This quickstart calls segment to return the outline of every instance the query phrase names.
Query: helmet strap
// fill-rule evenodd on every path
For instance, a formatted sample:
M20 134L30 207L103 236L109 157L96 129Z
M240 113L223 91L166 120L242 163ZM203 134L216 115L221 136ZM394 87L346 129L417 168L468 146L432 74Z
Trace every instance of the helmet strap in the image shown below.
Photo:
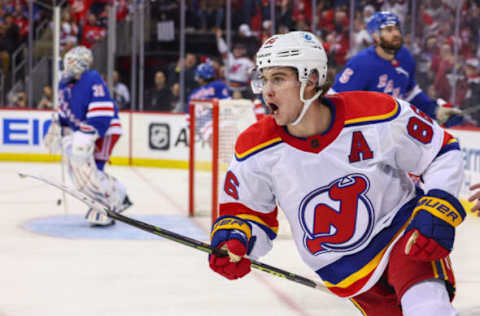
M301 121L308 110L312 102L320 96L322 92L322 90L318 91L314 96L309 99L306 100L304 97L304 91L307 83L308 82L304 81L301 83L300 94L300 98L301 100L304 104L301 112L297 118L294 122L289 125L294 126L296 126Z

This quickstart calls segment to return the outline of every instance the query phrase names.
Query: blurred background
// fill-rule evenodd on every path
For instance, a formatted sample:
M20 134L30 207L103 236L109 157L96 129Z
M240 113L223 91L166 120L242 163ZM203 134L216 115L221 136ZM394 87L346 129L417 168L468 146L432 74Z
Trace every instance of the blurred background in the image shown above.
M431 98L442 98L464 109L472 117L464 125L448 130L460 140L465 163L465 176L460 197L468 210L471 184L480 183L480 61L480 0L112 0L0 0L0 172L4 179L0 192L0 204L3 209L0 234L0 259L4 268L0 281L10 285L1 291L0 315L152 315L240 315L251 314L254 307L258 314L287 315L358 315L352 304L298 285L258 273L234 286L209 271L205 254L165 241L136 238L121 223L101 232L90 229L84 220L85 206L40 183L31 183L18 178L16 170L69 181L59 163L61 156L49 154L43 143L56 106L56 85L61 69L61 58L72 46L83 45L90 47L94 56L93 68L103 76L119 108L124 133L116 147L108 167L114 175L126 183L134 205L126 214L162 227L173 223L176 232L194 228L200 229L207 241L211 214L215 214L215 196L222 185L222 169L213 172L216 159L210 144L195 134L199 119L186 114L189 94L199 86L195 79L196 66L209 59L215 68L215 77L228 85L235 100L220 100L216 106L223 109L238 108L242 98L250 108L260 104L248 88L248 75L227 57L229 52L244 65L253 65L256 50L272 34L298 30L310 30L322 40L329 59L329 76L333 78L342 69L349 58L373 43L365 27L370 16L381 10L391 11L400 17L405 44L416 59L416 82ZM462 316L480 315L478 268L479 249L477 241L479 218L469 215L458 233L454 258L459 292L454 303ZM284 219L275 250L264 261L315 279L310 269L301 262L289 237L289 229ZM230 137L221 152L233 157L233 133L224 125L217 136L221 141L223 132ZM248 298L248 304L238 304L238 297Z
M4 107L48 109L54 106L53 80L55 8L59 8L60 21L59 58L73 46L84 45L92 49L94 56L94 68L104 76L120 108L141 111L183 112L189 95L197 86L194 76L196 65L208 59L214 64L218 78L225 81L232 88L233 98L254 98L247 86L239 89L231 81L229 73L235 72L219 50L217 37L222 38L229 52L254 61L254 54L264 40L274 33L282 33L294 30L308 30L320 37L329 56L329 72L332 77L342 69L348 58L373 43L364 26L369 17L377 11L392 11L400 17L405 43L416 59L416 81L430 97L444 99L464 109L469 108L473 121L464 124L479 126L480 113L474 109L480 102L480 45L480 0L453 1L449 0L321 0L150 0L66 0L59 2L40 0L0 0L0 105Z

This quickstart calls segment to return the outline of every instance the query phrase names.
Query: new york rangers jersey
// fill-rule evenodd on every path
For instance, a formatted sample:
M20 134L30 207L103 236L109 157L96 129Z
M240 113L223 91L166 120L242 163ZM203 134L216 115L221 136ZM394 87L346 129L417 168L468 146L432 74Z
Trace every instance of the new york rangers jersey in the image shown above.
M351 297L367 291L380 279L388 263L390 251L406 229L420 193L407 174L423 175L425 193L436 188L456 196L461 188L463 169L462 157L458 142L425 114L406 102L381 93L358 91L331 95L322 100L331 108L333 121L327 132L306 138L297 138L289 134L286 128L277 125L272 117L268 117L250 127L238 137L235 148L235 156L226 175L220 199L220 215L235 215L251 224L253 245L249 254L253 259L265 255L271 248L278 230L277 212L283 211L288 220L294 241L301 257L322 279L330 290L341 297Z
M221 99L230 98L231 94L228 88L224 82L217 80L218 81L213 81L203 86L196 89L191 93L189 97L189 101L193 99L209 99L216 98Z
M220 81L213 81L195 90L190 94L185 113L189 113L190 107L189 109L190 100L197 99L211 99L215 98L220 99L226 99L231 97L230 91L224 82ZM195 115L196 119L196 126L197 132L201 134L202 139L207 140L211 135L213 131L212 118L212 109L209 107L205 107L197 106Z
M112 134L121 134L121 124L118 115L118 110L116 105L110 96L109 91L105 83L97 71L91 70L83 73L77 81L61 80L59 84L59 121L62 126L67 126L75 131L80 130L86 133L96 133L101 137Z
M435 113L437 106L436 101L427 96L416 83L415 78L415 62L408 49L403 46L397 51L394 61L389 61L382 58L376 53L374 45L363 50L348 61L343 71L338 74L332 87L330 93L334 93L357 90L382 92L407 101L413 104L431 117L435 118Z

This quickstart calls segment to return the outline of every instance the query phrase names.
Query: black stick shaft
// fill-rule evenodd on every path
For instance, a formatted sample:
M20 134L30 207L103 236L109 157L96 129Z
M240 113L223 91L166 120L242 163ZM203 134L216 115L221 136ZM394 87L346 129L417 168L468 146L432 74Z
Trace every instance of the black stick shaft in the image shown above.
M23 178L28 177L32 178L55 187L77 199L87 205L96 209L100 209L104 211L108 217L145 231L182 244L210 254L214 254L218 256L228 256L227 252L219 249L212 249L210 245L192 238L152 225L112 211L109 206L101 201L93 199L83 193L51 180L42 177L18 172L19 176ZM256 269L309 287L318 289L328 293L332 293L326 287L321 284L309 279L273 266L248 258L251 260L251 266Z
M226 251L218 249L212 249L209 244L188 237L141 221L136 220L118 213L113 212L109 210L106 210L108 216L123 223L136 227L145 231L165 238L185 245L210 254L214 254L220 256L227 256ZM299 283L314 288L322 286L309 279L267 264L256 261L256 260L251 259L251 266L256 269Z

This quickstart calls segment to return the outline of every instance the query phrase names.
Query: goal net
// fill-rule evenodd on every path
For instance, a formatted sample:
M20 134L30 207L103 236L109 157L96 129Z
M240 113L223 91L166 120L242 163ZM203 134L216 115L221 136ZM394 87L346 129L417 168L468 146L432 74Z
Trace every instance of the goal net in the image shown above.
M218 212L218 198L225 174L230 163L234 156L234 145L239 134L256 121L253 102L245 99L227 99L223 100L213 99L206 100L191 100L189 105L190 111L190 137L189 145L190 149L189 166L189 216L211 216L212 222L216 219Z

